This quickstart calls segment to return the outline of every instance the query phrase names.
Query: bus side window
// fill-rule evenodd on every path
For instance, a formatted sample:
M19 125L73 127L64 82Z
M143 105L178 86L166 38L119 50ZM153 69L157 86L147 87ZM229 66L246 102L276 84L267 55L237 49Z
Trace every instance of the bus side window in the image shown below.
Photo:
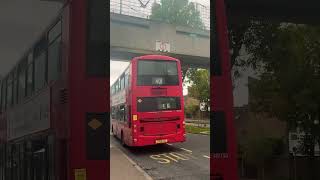
M119 111L120 118L119 116L120 121L125 121L125 116L124 118L125 114L125 107L126 106L122 105L119 107L120 113Z
M119 106L115 107L116 110L114 111L116 112L115 117L117 121L121 120L119 119L120 115L119 117L120 110L119 112Z
M118 79L115 84L115 93L118 93L119 89L118 83L119 84L118 82L120 81Z
M114 107L111 107L111 116L113 120L115 117L115 112Z
M2 97L1 100L1 104L2 112L5 111L5 107L6 93L6 81L4 80L2 81L1 90L2 88L1 97Z
M0 115L2 111L2 82L0 79ZM1 176L0 175L0 177L1 177Z
M130 120L131 114L131 106L129 105L127 106L126 107L126 120L128 123L130 129L131 127L131 118Z
M120 90L123 90L125 86L124 75L122 75L120 79Z
M114 93L114 86L111 86L111 95L115 94Z
M60 78L60 74L62 71L62 22L60 18L58 21L52 28L48 33L48 37L47 66L47 70L46 74L47 78L46 79L49 84L50 82L51 81L55 81L59 79Z
M27 78L26 85L27 95L29 98L32 94L34 90L34 61L33 52L31 52L33 51L29 52L28 57L27 64L28 62L27 67Z

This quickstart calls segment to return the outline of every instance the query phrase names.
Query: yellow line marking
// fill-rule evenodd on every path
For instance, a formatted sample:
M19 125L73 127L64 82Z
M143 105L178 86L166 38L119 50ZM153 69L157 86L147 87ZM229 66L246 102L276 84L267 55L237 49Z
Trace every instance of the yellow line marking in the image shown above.
M203 155L203 157L210 159L210 157L205 155Z
M190 153L192 153L192 151L184 148L179 148Z
M159 160L157 162L162 164L166 164L172 162L170 160L163 158L161 158L161 156L162 154L158 155L152 155L149 157L155 160Z
M173 161L177 162L179 161L169 156L165 153L163 154L162 155Z

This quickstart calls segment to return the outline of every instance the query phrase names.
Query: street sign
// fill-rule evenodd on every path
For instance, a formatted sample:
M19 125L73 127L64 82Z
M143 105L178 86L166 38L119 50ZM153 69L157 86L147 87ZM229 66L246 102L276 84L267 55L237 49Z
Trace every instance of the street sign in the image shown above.
M156 43L156 51L166 52L170 52L170 43L157 40Z
M204 102L200 103L200 111L206 111L207 109L206 108L206 104L207 103Z

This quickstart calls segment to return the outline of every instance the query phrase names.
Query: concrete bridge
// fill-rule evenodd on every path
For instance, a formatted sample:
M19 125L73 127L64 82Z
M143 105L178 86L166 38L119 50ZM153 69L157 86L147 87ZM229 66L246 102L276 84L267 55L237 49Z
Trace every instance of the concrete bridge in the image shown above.
M129 60L133 57L148 54L163 54L178 58L182 61L183 66L208 68L210 61L210 31L174 25L156 21L113 13L110 13L110 52L112 60Z

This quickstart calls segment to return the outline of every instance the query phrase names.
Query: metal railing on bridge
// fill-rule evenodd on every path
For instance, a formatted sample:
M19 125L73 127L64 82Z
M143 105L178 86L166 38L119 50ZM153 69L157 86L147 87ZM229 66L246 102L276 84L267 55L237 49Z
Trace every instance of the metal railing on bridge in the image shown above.
M150 16L152 12L152 7L153 3L158 3L159 5L161 0L110 0L110 12L115 13L131 16L149 19ZM197 10L199 11L201 19L205 26L205 29L208 30L210 29L210 7L201 4L193 1L196 1L194 0L188 1L193 2L194 2Z

